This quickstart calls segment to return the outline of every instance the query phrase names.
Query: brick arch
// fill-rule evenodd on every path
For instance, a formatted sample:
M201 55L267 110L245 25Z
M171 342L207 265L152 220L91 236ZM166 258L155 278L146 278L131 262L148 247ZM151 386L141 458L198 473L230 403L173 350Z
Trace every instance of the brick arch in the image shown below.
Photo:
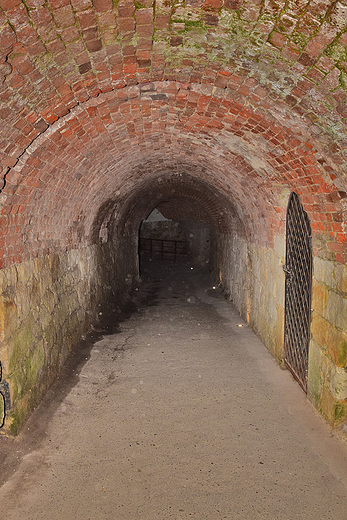
M79 246L89 242L95 215L110 196L122 199L141 178L172 170L178 173L192 173L213 184L232 200L248 221L253 239L271 242L271 236L283 228L285 207L283 195L294 188L300 194L313 223L313 228L317 235L330 235L330 249L320 254L334 254L339 261L345 261L345 249L342 237L343 206L341 202L346 195L334 182L333 163L329 157L320 155L320 146L314 146L309 135L303 133L301 120L292 116L287 126L269 110L252 106L235 91L207 86L174 82L157 82L122 89L98 96L73 110L54 124L33 142L6 176L6 184L3 190L4 204L4 265L57 250ZM29 250L32 239L36 240L35 249ZM264 235L264 219L270 236Z
M282 257L286 207L290 192L296 190L309 216L313 232L313 251L317 268L313 302L315 313L312 330L317 384L311 388L317 406L334 422L336 417L347 416L347 405L337 389L346 387L343 370L336 370L334 365L345 369L345 325L336 309L345 309L343 285L345 279L347 200L346 124L347 120L347 21L345 2L234 0L187 0L183 1L133 0L0 0L0 263L4 292L5 303L15 291L19 306L18 333L28 330L32 311L38 309L37 323L51 343L42 357L42 336L35 337L27 350L48 361L42 373L48 375L47 382L23 380L28 367L15 354L11 375L14 387L23 385L31 391L17 401L19 421L33 405L32 396L40 397L58 371L71 342L99 316L101 302L121 301L136 277L135 243L119 235L119 248L98 240L105 237L114 217L133 226L130 203L142 203L141 188L153 185L159 176L189 176L194 182L189 200L205 202L212 221L218 222L218 201L227 201L228 215L244 225L247 240L231 234L220 239L217 262L221 281L237 306L277 358L282 356ZM34 286L59 294L57 312L53 311L56 342L43 310L36 299L29 310L31 293L26 274L33 273ZM17 352L11 314L7 331L0 326L8 352ZM212 199L198 195L201 186L207 186ZM71 266L70 280L59 266ZM51 355L57 360L55 367L48 364ZM78 302L73 303L69 296L78 294ZM134 212L138 221L143 211ZM41 256L40 261L23 262Z
M341 2L315 3L307 0L299 4L280 2L275 3L211 0L181 3L154 2L146 0L140 4L130 1L122 1L115 5L109 0L82 1L74 0L29 1L24 4L19 0L4 0L1 4L0 33L0 79L3 83L1 117L6 130L1 148L5 166L11 166L13 162L35 137L73 108L103 92L150 81L175 80L186 83L193 82L231 88L253 98L268 96L272 103L284 101L287 107L307 118L306 124L343 137L343 127L346 117L346 8Z
M158 208L167 218L176 220L187 219L208 224L215 233L236 233L240 236L246 236L246 218L244 214L239 214L237 209L229 199L211 184L202 181L199 175L193 175L185 173L170 173L162 171L161 175L152 176L139 183L120 204L115 202L111 218L109 212L106 217L111 233L116 235L137 234L141 221L147 217L153 209ZM103 226L104 221L98 223L99 229Z

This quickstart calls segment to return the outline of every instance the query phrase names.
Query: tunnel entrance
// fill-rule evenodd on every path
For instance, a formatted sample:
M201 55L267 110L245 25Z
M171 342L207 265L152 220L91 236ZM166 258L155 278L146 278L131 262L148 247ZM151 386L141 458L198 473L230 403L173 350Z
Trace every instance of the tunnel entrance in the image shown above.
M179 222L166 218L156 207L146 219L141 222L139 233L139 248L140 270L144 262L153 261L164 261L176 263L189 262L191 255L189 242Z
M285 292L285 328L284 359L286 364L305 392L307 391L308 355L310 335L311 307L312 263L311 226L307 213L305 212L297 194L292 192L289 200L287 212L286 243L286 264L284 269L286 277Z
M140 275L149 262L156 264L164 262L174 264L188 264L194 267L205 268L209 267L211 254L211 233L210 226L204 223L182 218L168 218L162 214L166 212L165 204L161 204L162 213L157 207L141 223L139 231L139 237L138 248Z

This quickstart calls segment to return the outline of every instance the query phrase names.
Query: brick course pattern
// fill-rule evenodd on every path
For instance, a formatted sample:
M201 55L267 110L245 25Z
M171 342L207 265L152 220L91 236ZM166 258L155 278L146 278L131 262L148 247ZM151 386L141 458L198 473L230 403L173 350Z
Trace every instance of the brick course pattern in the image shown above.
M283 358L285 220L289 193L295 189L309 216L313 233L314 270L308 396L333 425L347 418L346 333L347 242L346 237L347 205L347 1L291 0L155 0L119 0L0 0L0 328L2 375L9 381L13 410L6 414L7 427L16 432L58 372L68 352L77 345L80 334L99 318L102 303L122 302L137 278L137 241L139 224L155 206L174 217L181 216L210 224L217 245L215 261L224 290L277 359ZM68 266L57 278L57 265Z
M24 3L17 0L0 0L0 147L1 267L46 254L92 243L93 222L99 209L109 195L120 191L119 199L145 175L156 177L163 171L184 175L188 172L212 184L229 199L244 223L249 239L272 246L274 234L283 232L287 194L294 189L299 193L312 222L315 255L346 263L346 223L347 7L344 2L279 2L215 0L178 2L124 1L115 4L108 0L31 0Z

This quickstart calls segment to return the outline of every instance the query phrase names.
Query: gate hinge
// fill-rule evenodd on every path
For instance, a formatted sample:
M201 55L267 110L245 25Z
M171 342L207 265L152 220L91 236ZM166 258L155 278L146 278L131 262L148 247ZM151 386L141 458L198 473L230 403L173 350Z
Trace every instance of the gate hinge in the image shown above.
M288 268L287 265L284 265L283 268L284 273L290 277L294 274L293 273L292 269Z

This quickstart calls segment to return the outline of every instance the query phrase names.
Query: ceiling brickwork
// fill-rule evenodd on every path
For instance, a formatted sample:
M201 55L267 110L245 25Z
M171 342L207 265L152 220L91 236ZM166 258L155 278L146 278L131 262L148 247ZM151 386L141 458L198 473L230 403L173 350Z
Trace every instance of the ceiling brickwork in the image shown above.
M249 238L271 246L274 234L284 231L286 201L291 190L298 191L311 220L316 254L342 262L347 260L345 240L346 203L347 33L347 2L311 1L285 1L189 0L185 2L86 0L0 0L0 95L1 235L2 266L51 252L90 243L100 210L111 200L110 208L120 208L133 195L140 198L144 180L175 175L190 176L209 184L220 196L228 199L235 215L242 220ZM201 202L201 194L197 189L196 200Z

